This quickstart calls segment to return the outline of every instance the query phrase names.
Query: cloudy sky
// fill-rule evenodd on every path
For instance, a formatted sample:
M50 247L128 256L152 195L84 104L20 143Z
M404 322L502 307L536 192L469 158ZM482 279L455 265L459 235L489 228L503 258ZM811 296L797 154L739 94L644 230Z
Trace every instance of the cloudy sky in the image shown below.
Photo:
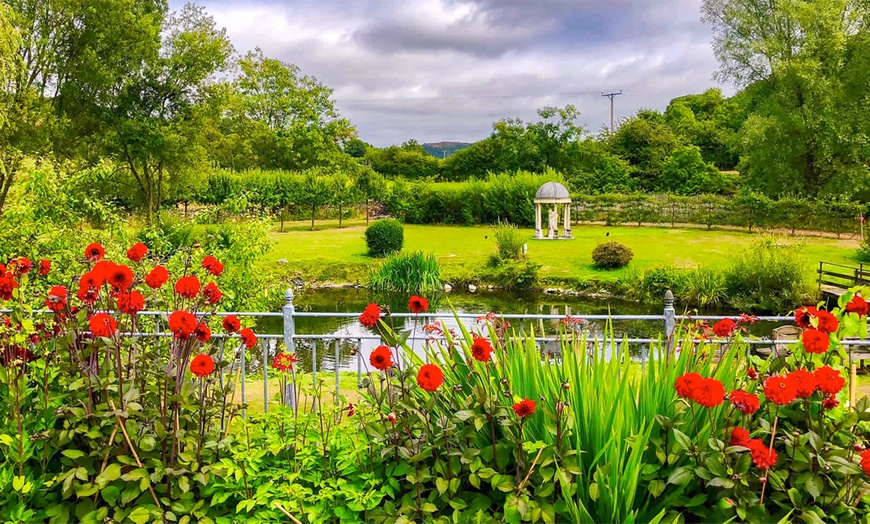
M360 138L380 147L414 138L423 143L445 140L472 141L488 136L493 122L506 117L534 118L537 107L573 104L582 112L581 122L593 133L609 123L609 101L599 94L622 89L624 94L616 98L616 116L631 114L641 107L663 109L671 98L718 85L711 77L717 66L710 47L711 30L700 22L700 0L199 0L220 26L224 26L239 53L260 46L266 55L293 63L332 88L339 111L358 127Z

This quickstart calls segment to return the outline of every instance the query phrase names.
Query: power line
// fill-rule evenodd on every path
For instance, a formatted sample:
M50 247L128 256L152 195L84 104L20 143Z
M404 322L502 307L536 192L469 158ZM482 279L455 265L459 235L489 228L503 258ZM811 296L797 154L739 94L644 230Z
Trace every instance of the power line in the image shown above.
M620 90L618 92L602 93L601 94L602 97L608 97L610 100L610 132L613 133L614 127L614 100L615 96L622 95L624 91Z
M505 99L528 98L564 97L571 96L592 96L597 95L600 91L570 91L568 92L563 92L532 94L517 94L461 95L437 95L414 97L415 96L355 97L343 97L339 94L333 94L333 98L341 102L384 102L388 103L397 102L406 102L452 100L467 100L471 101L485 99Z

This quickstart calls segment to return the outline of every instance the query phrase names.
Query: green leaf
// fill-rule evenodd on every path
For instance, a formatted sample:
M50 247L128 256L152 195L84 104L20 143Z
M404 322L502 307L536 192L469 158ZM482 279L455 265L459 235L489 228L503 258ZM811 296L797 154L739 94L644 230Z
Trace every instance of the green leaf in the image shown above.
M594 482L589 485L589 498L593 501L597 501L599 497L599 487L598 483Z
M62 454L68 458L75 460L84 457L85 453L80 450L76 449L67 449L63 451L62 450Z
M691 447L691 439L685 434L678 429L675 428L674 431L675 438L680 448L684 450L689 450Z
M691 467L684 466L676 469L669 475L668 479L668 483L678 485L684 485L689 482L689 480L693 478L694 474Z
M819 475L815 475L807 479L804 486L807 492L815 500L820 496L824 488L824 481Z
M146 508L138 507L131 512L127 517L129 519L133 522L137 524L145 524L151 520L151 516L150 512Z
M436 487L440 495L442 495L448 490L449 484L447 480L439 477L435 480Z
M652 495L655 498L659 497L666 487L667 484L664 481L657 479L650 481L649 490Z
M12 485L13 483L13 489L16 491L21 491L24 486L26 482L26 478L22 476L15 476L14 475Z
M719 487L727 489L730 489L734 487L734 483L731 479L720 477L716 477L708 482L708 486L715 487Z
M434 504L430 503L425 503L421 506L421 510L426 513L434 513L438 511L438 509Z

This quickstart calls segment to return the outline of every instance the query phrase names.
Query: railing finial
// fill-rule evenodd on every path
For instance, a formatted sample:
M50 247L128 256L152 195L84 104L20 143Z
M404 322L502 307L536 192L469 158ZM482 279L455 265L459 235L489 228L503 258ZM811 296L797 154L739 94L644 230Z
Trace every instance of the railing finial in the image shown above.
M287 305L292 305L295 296L292 288L288 288L285 294L285 301Z
M671 290L667 289L665 293L664 302L665 307L673 307L674 305L674 296Z

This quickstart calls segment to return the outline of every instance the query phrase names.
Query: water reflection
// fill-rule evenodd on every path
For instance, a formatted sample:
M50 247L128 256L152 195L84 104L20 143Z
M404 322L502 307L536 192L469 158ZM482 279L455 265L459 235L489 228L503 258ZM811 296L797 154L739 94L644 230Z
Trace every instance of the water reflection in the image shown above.
M518 293L489 292L474 294L453 294L430 298L430 311L416 319L392 319L396 331L412 330L415 350L422 355L426 337L423 326L442 320L448 328L459 332L459 323L452 313L483 315L493 311L496 315L509 313L552 314L571 319L567 325L561 320L511 321L513 330L529 334L533 330L536 337L553 336L567 328L584 331L595 337L609 336L610 331L617 340L624 338L658 338L664 330L663 321L633 320L618 320L611 323L601 320L583 320L584 315L662 315L662 306L643 304L615 299L592 299L580 297L546 295L541 293ZM297 312L354 313L353 317L296 317L296 335L325 335L342 337L337 347L334 340L297 340L296 349L300 370L309 371L316 365L317 372L334 372L337 364L341 371L366 371L370 352L380 344L375 332L360 325L355 316L372 300L395 312L407 312L407 296L372 296L367 290L355 289L309 291L298 296L295 304ZM283 319L276 317L262 319L257 327L259 333L282 334ZM773 329L782 324L774 322L760 322L751 326L750 334L761 337L769 337ZM681 311L677 312L701 315L735 315L740 312L724 310ZM468 330L477 331L485 327L474 318L463 318L462 322ZM640 358L645 346L632 344L631 350L633 358ZM252 364L255 369L261 365L261 354L255 354ZM266 347L270 354L274 354L275 346ZM611 353L617 348L607 348L607 354Z

